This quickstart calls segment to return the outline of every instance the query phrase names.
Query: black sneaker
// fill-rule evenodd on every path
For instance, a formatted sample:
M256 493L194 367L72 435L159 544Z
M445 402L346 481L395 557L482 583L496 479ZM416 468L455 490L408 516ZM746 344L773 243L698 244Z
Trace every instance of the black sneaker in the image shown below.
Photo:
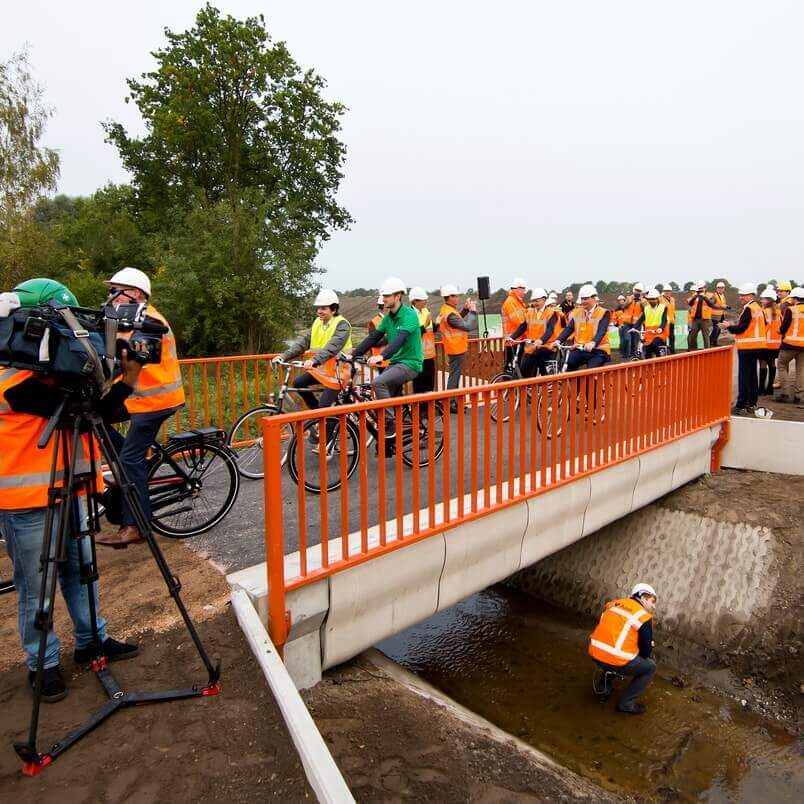
M67 694L67 689L62 676L59 665L54 667L44 669L42 683L41 700L45 702L56 702L63 699ZM29 683L33 691L35 686L36 672L28 670L28 677Z
M103 654L108 661L120 661L130 659L136 657L139 652L139 645L118 641L112 638L108 638L103 642L102 649ZM76 649L74 653L74 659L77 664L89 664L97 655L97 651L91 646L86 648Z
M644 704L639 703L635 703L630 706L626 707L617 706L617 711L623 713L635 715L640 715L646 713L646 708Z
M735 416L746 415L748 411L747 412L747 408L735 406L731 411L731 415Z

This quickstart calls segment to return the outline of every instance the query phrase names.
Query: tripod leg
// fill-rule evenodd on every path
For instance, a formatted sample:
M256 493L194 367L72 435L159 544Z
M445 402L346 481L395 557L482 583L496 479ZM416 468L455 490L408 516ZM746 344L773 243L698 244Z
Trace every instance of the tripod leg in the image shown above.
M155 538L149 522L145 515L136 490L126 476L116 451L113 446L105 425L98 416L92 419L93 432L101 446L101 450L118 486L134 517L137 528L147 543L172 598L192 639L198 653L208 673L209 687L217 686L220 676L220 661L213 665L203 645L192 621L180 596L181 586L179 579L173 575Z

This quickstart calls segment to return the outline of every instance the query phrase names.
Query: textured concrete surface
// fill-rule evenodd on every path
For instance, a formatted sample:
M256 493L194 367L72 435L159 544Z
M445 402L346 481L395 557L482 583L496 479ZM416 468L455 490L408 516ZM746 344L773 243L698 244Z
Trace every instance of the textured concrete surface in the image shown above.
M777 577L773 562L774 545L771 530L763 525L720 521L694 513L672 510L661 503L653 503L519 573L510 581L513 585L549 602L595 616L599 614L605 601L628 593L637 581L649 582L656 587L660 600L657 620L663 628L702 643L713 642L726 631L740 628L770 607Z

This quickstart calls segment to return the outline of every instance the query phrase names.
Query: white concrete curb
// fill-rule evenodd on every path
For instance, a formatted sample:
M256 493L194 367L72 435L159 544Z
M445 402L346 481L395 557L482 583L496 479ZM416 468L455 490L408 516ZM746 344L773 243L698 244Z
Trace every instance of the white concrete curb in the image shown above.
M800 459L804 446L804 423L800 422L739 417L732 417L730 438L722 452L721 467L796 475L804 475L804 462Z
M316 726L266 631L247 592L238 585L231 588L231 601L239 624L270 686L302 763L308 780L319 802L330 804L354 804L354 799Z

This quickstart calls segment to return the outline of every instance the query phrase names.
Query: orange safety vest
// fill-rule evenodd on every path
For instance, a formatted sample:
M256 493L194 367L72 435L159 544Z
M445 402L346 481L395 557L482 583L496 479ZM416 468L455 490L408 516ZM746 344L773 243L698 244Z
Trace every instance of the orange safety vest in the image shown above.
M752 301L745 307L751 311L752 319L747 329L741 333L735 334L737 350L748 350L767 349L766 334L766 320L762 309L756 301Z
M668 314L668 324L675 324L675 315L676 305L674 297L670 296L670 299L662 293L662 298L663 302L667 308Z
M766 324L766 340L767 348L773 350L778 350L781 346L782 341L780 332L781 316L778 310L774 310L770 307L762 308Z
M536 308L528 308L526 315L526 321L527 325L526 336L527 340L532 340L543 339L546 328L551 319L556 315L555 310L545 305L541 311ZM552 343L556 340L562 329L554 324L553 333L549 340L545 341L545 345ZM530 345L526 345L525 350L529 354L535 352L536 347Z
M701 320L712 320L712 308L703 302L700 302L701 310ZM689 315L689 320L693 321L693 309L697 306L699 302L697 294L694 294L690 297L688 297ZM706 298L708 294L704 294L704 298Z
M6 392L33 376L33 372L12 368L0 368L0 510L20 510L46 507L48 503L48 489L54 448L60 436L57 430L44 449L39 449L37 445L48 423L46 418L26 413L14 412L5 397ZM87 472L90 468L90 435L83 435L80 444L81 451L76 462L76 472ZM97 469L96 482L98 491L104 491L103 478L101 472L101 453L96 445L95 456ZM64 482L64 470L60 467L57 476L57 485L62 486Z
M639 319L642 314L644 306L642 299L638 300L634 297L630 297L631 300L626 302L626 304L621 313L620 318L622 324L633 324Z
M169 330L162 337L162 349L161 362L157 364L146 364L141 371L134 391L124 403L129 414L150 413L178 408L185 403L184 386L178 359L174 335L167 321L150 303L146 311L147 315L155 319Z
M712 292L714 293L707 294L713 304L724 307L728 304L725 295L718 292ZM721 321L725 315L725 310L710 310L711 318L716 321Z
M638 602L632 598L608 601L598 624L591 635L588 651L591 657L601 662L615 666L624 666L638 656L638 632L641 626L652 619L652 615Z
M791 304L790 309L792 318L790 326L782 341L782 347L786 346L804 349L804 303L795 304Z
M501 312L503 335L508 338L514 333L525 320L525 316L527 309L524 303L517 298L511 291L501 307Z
M582 346L587 343L594 340L599 323L607 311L598 304L592 311L590 315L590 320L587 321L587 313L583 308L573 311L572 316L574 323L574 328L575 342L578 346ZM607 329L600 343L596 348L610 354L609 334Z
M369 323L368 329L378 329L380 324L384 317L384 314L380 313L374 316ZM376 346L371 348L371 355L374 356L381 355L383 348L382 346ZM385 360L381 362L379 367L382 368L386 367L389 363L389 361Z
M445 303L440 310L439 315L440 319L439 330L446 354L449 355L457 355L464 354L468 349L469 335L466 331L450 326L448 319L451 314L460 315L459 311L454 307Z
M422 339L422 345L423 359L434 359L436 354L435 338L431 316L428 309L425 307L420 310L416 310L419 320L419 325L425 330L421 337Z

